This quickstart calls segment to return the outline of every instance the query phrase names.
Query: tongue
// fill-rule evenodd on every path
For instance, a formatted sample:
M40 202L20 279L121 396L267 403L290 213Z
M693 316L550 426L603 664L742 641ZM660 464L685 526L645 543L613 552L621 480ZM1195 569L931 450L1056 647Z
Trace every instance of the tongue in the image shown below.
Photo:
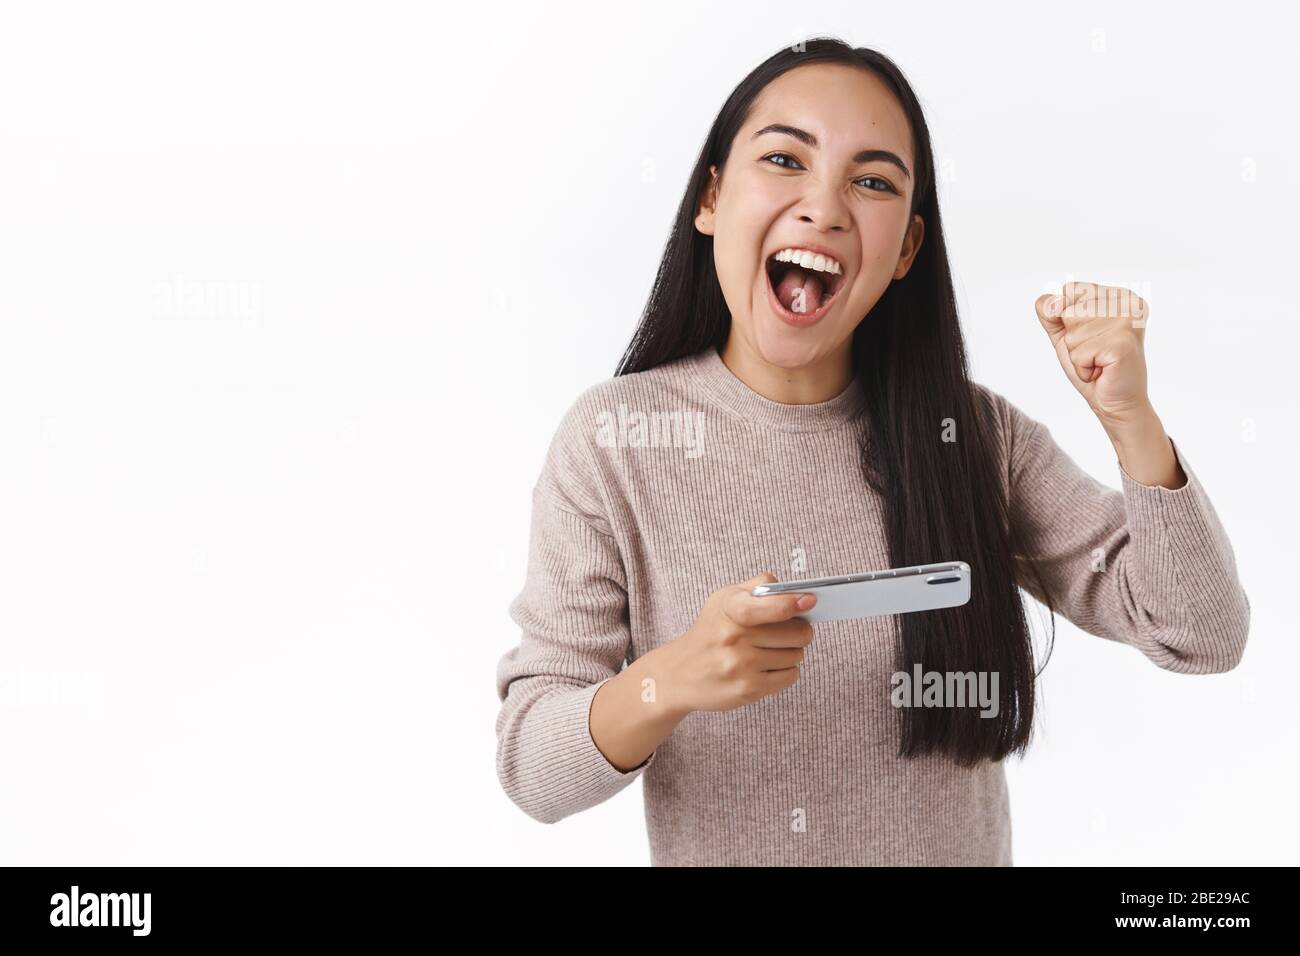
M776 289L777 297L786 308L794 313L809 314L817 311L822 306L823 284L815 273L798 268L792 268L784 273Z

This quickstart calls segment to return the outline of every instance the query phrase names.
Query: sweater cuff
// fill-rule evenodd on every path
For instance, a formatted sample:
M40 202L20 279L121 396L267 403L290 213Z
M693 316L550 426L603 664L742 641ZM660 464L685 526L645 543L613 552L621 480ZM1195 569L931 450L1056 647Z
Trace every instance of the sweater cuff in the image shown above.
M1236 597L1240 590L1232 547L1206 492L1175 442L1170 438L1174 453L1188 481L1176 489L1141 484L1120 467L1125 509L1136 549L1142 590L1150 595L1177 595L1175 611L1183 627L1220 621L1222 612L1229 615L1222 620L1234 621L1239 616Z
M560 753L568 754L563 770L567 777L565 781L557 781L565 815L585 809L609 798L639 777L656 760L657 750L638 766L625 772L612 765L595 744L590 731L590 709L596 693L610 678L606 678L575 693L567 693L538 731L552 736Z
M1197 476L1171 437L1170 443L1178 463L1187 479L1185 484L1176 489L1140 483L1119 465L1126 512L1131 526L1158 531L1156 536L1147 536L1150 543L1163 550L1169 542L1155 539L1167 538L1207 556L1220 554L1224 544L1222 532L1210 502Z

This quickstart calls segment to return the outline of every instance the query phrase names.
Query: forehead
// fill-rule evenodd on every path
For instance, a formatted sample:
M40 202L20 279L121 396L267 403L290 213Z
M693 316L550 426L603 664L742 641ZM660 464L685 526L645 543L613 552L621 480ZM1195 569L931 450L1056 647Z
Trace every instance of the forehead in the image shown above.
M810 64L786 72L767 85L756 97L751 115L740 132L740 140L747 140L757 130L771 123L784 123L812 133L820 142L822 151L854 152L863 148L884 148L896 152L912 165L912 146L910 126L901 106L884 82L868 70L839 64Z

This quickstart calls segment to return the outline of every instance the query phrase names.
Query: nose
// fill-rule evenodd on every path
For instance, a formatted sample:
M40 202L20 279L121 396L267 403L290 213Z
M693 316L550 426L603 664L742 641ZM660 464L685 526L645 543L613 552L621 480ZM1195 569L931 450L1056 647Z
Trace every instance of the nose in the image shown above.
M843 196L835 184L830 182L820 182L810 179L808 189L796 208L795 213L800 220L824 231L843 231L849 228L850 220L847 206Z

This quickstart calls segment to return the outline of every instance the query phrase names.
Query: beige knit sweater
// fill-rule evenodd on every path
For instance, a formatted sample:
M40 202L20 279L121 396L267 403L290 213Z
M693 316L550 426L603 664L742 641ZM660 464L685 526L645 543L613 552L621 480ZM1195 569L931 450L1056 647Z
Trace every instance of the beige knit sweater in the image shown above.
M522 638L498 663L497 773L510 799L539 822L555 822L604 801L643 776L645 814L653 865L1010 865L1011 849L1007 789L1001 761L963 769L946 757L897 758L895 711L882 688L891 685L894 617L819 623L794 686L736 710L691 713L645 763L626 774L608 763L589 736L589 707L598 687L630 661L685 632L712 591L769 570L782 580L890 567L880 501L860 473L859 383L824 404L784 405L751 391L711 348L657 368L604 381L586 390L563 417L534 490L527 582L509 609ZM1122 492L1095 481L1056 445L1046 427L982 384L978 391L998 408L1012 516L1062 612L1082 630L1133 646L1159 667L1186 673L1214 673L1234 667L1244 651L1250 612L1228 537L1181 448L1173 447L1189 482L1177 490L1139 484L1120 468ZM969 560L967 555L944 555L932 560ZM792 574L792 555L807 558Z

